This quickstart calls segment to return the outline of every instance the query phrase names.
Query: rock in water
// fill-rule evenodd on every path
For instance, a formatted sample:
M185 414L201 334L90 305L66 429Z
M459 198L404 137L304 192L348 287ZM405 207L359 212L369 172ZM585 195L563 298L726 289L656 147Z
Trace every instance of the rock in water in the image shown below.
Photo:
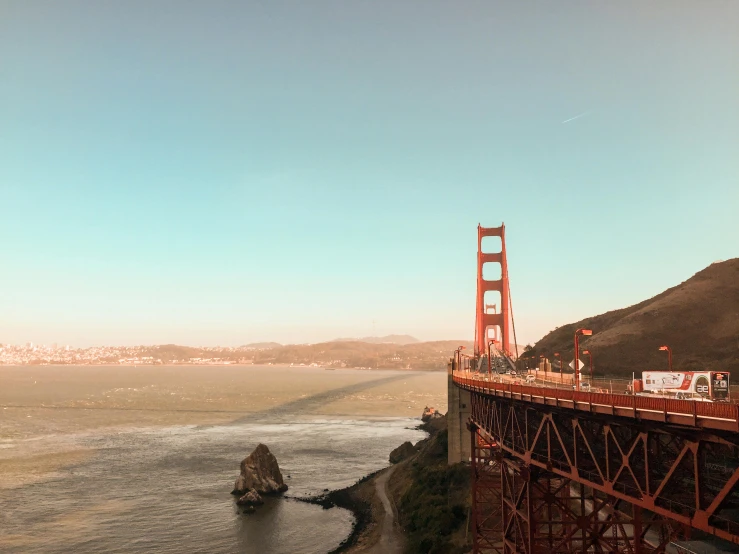
M434 419L442 417L442 414L437 411L434 407L430 407L426 406L424 410L421 418L424 423Z
M242 496L237 500L237 504L241 506L254 506L263 504L263 501L260 495L253 489L251 489Z
M234 486L232 494L246 497L252 490L256 494L271 494L285 492L288 488L284 482L276 459L265 444L259 444L253 452L241 462L241 472Z
M394 464L399 462L413 455L416 451L415 447L413 446L411 442L407 441L402 444L391 452L389 458L390 463Z

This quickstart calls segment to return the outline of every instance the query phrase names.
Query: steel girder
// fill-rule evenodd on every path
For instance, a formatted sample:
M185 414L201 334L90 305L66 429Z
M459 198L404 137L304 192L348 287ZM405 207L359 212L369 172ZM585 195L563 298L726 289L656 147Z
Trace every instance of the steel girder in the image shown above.
M501 494L501 479L500 452L493 438L471 422L468 424L471 440L471 465L472 477L471 481L472 499L471 522L473 533L473 554L503 554L502 534L503 522L502 518L503 502Z
M697 429L665 424L625 421L616 418L548 407L471 392L472 420L481 430L477 432L493 439L500 450L505 552L579 552L587 543L591 552L630 551L618 545L628 537L633 552L659 552L679 531L688 532L691 527L739 544L739 449L736 433L713 434ZM543 528L547 537L569 536L571 550L552 550L556 545L542 538ZM582 505L587 513L597 512L588 525L584 527ZM582 508L569 513L564 507L579 503ZM594 530L605 525L612 529L604 533ZM556 518L551 520L550 512L540 513L544 504ZM593 536L610 537L592 543ZM578 524L580 531L570 533ZM577 490L579 494L563 498Z
M506 554L583 553L589 552L606 553L653 554L665 552L665 548L675 534L670 522L663 519L649 518L638 508L627 514L623 508L629 509L625 502L537 467L521 466L515 459L503 458L502 489L504 512L504 542Z

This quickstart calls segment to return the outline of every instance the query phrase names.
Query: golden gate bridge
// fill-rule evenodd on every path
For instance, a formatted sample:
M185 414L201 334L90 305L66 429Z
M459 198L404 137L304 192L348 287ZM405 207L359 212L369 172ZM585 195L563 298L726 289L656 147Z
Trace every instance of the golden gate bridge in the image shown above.
M449 464L470 460L472 475L471 523L474 553L523 553L527 554L588 552L651 553L675 552L674 541L708 534L739 546L739 404L717 403L653 396L581 390L577 366L574 386L564 389L544 383L523 383L509 374L490 379L499 362L515 368L510 332L513 323L505 244L505 226L491 228L478 227L476 326L473 355L465 359L457 349L449 370ZM484 237L500 237L500 252L483 252ZM500 264L500 279L484 278L484 264ZM499 309L490 313L487 293L499 293ZM579 357L578 339L591 331L579 328L574 334L576 364Z

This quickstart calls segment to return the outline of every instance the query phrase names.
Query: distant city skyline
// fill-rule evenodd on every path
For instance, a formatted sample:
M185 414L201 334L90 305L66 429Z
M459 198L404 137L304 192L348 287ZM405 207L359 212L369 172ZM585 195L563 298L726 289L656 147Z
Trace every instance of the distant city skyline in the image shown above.
M563 1L556 5L491 2L193 2L132 0L124 5L80 1L0 0L0 180L2 255L0 285L0 343L53 343L85 346L163 344L235 346L249 342L314 343L345 336L409 334L423 340L466 339L474 333L476 227L506 224L513 309L519 344L533 342L557 326L639 302L685 280L714 261L737 257L739 190L739 94L737 2L626 1L608 4Z

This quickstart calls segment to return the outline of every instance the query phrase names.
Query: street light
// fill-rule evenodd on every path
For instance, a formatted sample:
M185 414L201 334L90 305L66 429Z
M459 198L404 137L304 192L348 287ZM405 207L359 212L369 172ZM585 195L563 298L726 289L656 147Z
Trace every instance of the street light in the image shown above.
M593 362L592 353L588 350L584 350L582 355L588 355L589 357L590 373L590 384L592 390L593 382Z
M554 352L554 357L559 359L560 367L560 382L563 382L563 372L562 374L563 366L563 361L560 355L560 353L556 352L555 354Z
M580 382L579 359L579 335L588 336L592 336L592 330L588 329L581 328L576 330L574 337L574 344L575 348L574 355L574 359L573 363L575 371L575 390L578 391L580 390Z
M457 361L457 370L461 372L460 364L461 366L461 350L465 349L467 347L463 346L459 346L454 352L455 352L455 361Z
M469 373L471 368L471 361L472 357L461 352L460 353L460 363L463 367L463 370L467 373Z
M661 351L667 351L668 355L668 359L669 371L672 371L672 355L671 348L668 346L660 346L659 349Z
M547 368L546 359L545 355L541 354L540 357L540 361L541 359L540 365L543 365L544 372L545 374L545 379L544 379L546 382L546 378Z
M492 374L493 370L492 369L491 344L492 346L495 342L495 339L492 339L488 340L488 366L489 374L493 375Z

